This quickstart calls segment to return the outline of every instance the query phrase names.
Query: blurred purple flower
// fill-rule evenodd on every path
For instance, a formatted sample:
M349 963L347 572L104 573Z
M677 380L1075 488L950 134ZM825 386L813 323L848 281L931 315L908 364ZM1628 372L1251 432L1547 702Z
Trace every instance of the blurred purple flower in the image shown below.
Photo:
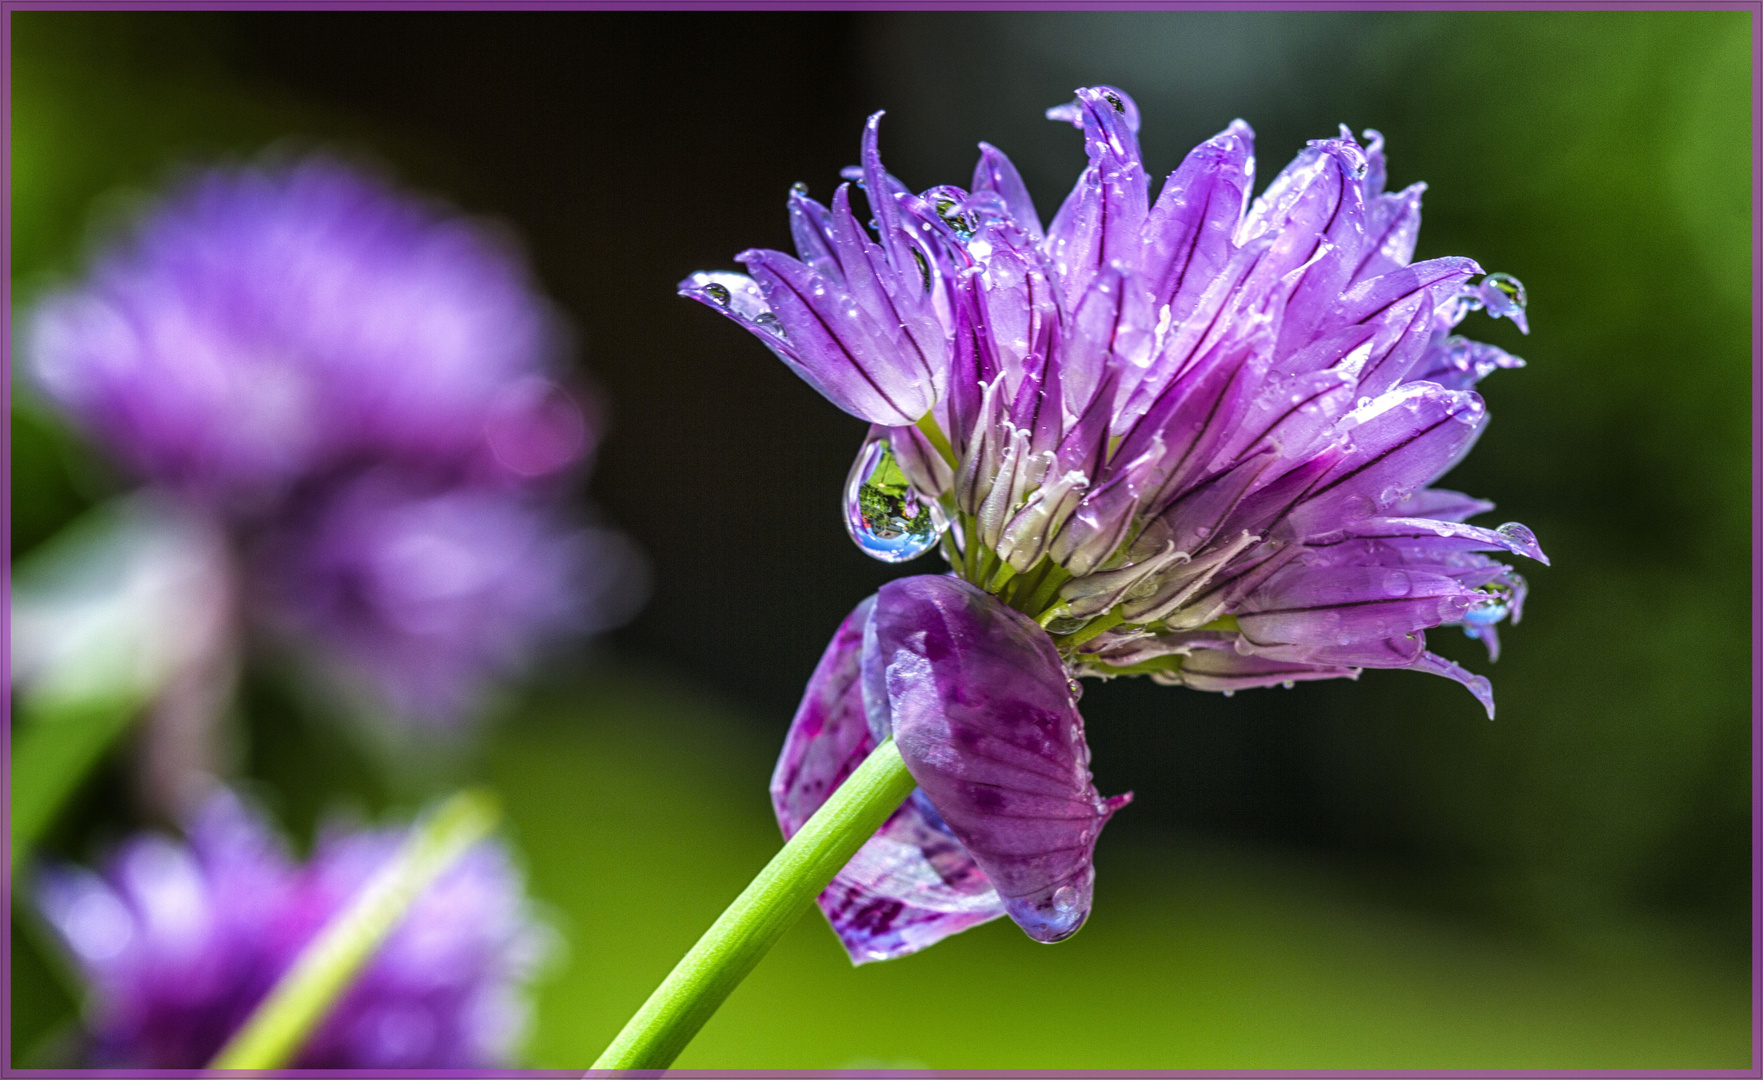
M862 165L845 171L867 194L875 238L857 222L846 184L826 208L797 188L788 200L798 258L766 250L741 254L751 274L695 273L681 291L744 325L837 406L874 424L847 486L847 525L862 549L897 562L940 546L961 581L918 578L885 587L865 616L860 661L850 621L816 672L773 784L784 829L793 830L858 759L857 686L873 740L891 727L922 793L886 828L911 841L891 855L867 848L821 900L857 960L910 951L974 921L971 869L990 877L1005 909L1038 938L1074 931L1088 908L1088 846L1113 808L1090 789L1079 717L1055 692L1075 676L1146 674L1162 682L1223 691L1403 667L1459 680L1493 713L1490 683L1425 649L1425 629L1458 624L1496 651L1495 623L1521 614L1525 582L1486 551L1545 558L1528 528L1464 524L1491 504L1429 486L1466 455L1487 421L1475 381L1520 359L1452 333L1473 309L1526 324L1523 286L1461 257L1412 263L1423 184L1388 193L1381 136L1315 140L1254 200L1250 128L1239 121L1193 151L1152 201L1136 138L1139 110L1123 91L1093 86L1047 114L1083 130L1090 167L1045 229L1014 166L986 143L969 192L949 185L914 194L881 167L875 114L864 133ZM966 849L952 900L925 870L951 866L936 829ZM1044 859L1076 852L1083 866L1050 868Z
M225 521L255 582L249 619L298 633L346 683L376 691L375 710L413 721L455 721L476 701L485 681L516 671L543 641L566 631L605 629L631 614L642 593L642 562L632 546L605 530L571 528L558 513L564 478L584 464L598 435L584 399L557 382L568 336L506 237L325 157L286 166L221 169L198 174L136 222L133 232L99 254L82 284L44 298L29 318L25 343L37 385L77 426L135 473Z
M281 169L220 169L196 175L138 222L131 236L99 254L81 286L45 299L28 322L28 349L39 386L85 431L144 478L184 488L210 501L235 504L280 494L300 479L362 459L408 461L421 469L483 457L491 467L499 461L489 444L492 426L525 422L549 429L552 449L509 470L519 477L558 470L586 452L588 439L579 415L548 413L529 388L560 354L561 324L536 292L512 246L497 234L391 189L376 179L321 156Z
M227 792L214 796L192 823L187 844L153 833L132 838L110 857L102 875L71 867L49 868L37 887L39 907L87 981L86 1021L89 1065L118 1068L201 1068L250 1014L305 946L399 848L402 832L329 830L320 836L311 860L297 865L264 822ZM303 1046L294 1068L484 1068L510 1065L528 1022L527 985L551 947L551 932L536 921L524 896L522 878L500 846L488 841L469 852L422 895Z
M605 630L630 615L628 570L640 562L631 542L615 531L587 527L564 533L554 527L543 504L491 489L452 487L433 492L413 490L392 475L370 474L327 492L326 500L261 542L252 578L261 584L263 604L287 636L313 640L326 667L343 683L364 683L400 717L461 717L478 704L484 671L513 671L548 638L567 632Z

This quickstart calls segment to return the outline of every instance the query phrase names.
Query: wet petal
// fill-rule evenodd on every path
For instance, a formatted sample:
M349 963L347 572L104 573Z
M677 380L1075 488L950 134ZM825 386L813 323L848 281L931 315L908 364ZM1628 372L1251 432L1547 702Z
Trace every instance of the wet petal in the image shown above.
M1078 90L1076 103L1058 112L1049 111L1049 118L1066 119L1083 129L1090 163L1048 228L1044 250L1058 276L1062 293L1070 307L1085 293L1094 274L1114 260L1137 269L1143 258L1142 230L1148 211L1148 179L1143 168L1136 133L1137 107L1125 93L1110 87L1098 86Z
M1341 421L1349 443L1336 463L1290 516L1291 525L1304 535L1328 533L1354 520L1385 511L1453 467L1471 448L1486 424L1486 410L1479 396L1471 392L1449 391L1429 382L1404 385L1364 405Z
M1167 179L1145 222L1145 269L1154 286L1157 305L1170 304L1176 321L1186 317L1212 280L1222 272L1235 250L1232 240L1241 221L1253 179L1253 133L1247 124L1237 119L1222 133L1195 148Z
M794 259L774 251L751 250L736 257L750 269L776 321L775 327L755 327L756 334L802 377L842 410L872 422L894 427L917 422L935 402L935 389L927 362L916 350L902 346L894 329L870 316L846 289Z
M818 904L855 963L891 959L914 952L950 935L1004 914L1004 905L974 860L964 851L926 799L916 792L859 851L819 896ZM859 680L859 661L864 628L876 599L866 599L840 626L810 679L771 781L773 807L786 839L796 832L877 745L866 720Z
M1018 171L1006 155L988 143L980 142L981 158L975 169L972 184L973 192L992 191L998 194L1013 221L1038 243L1043 237L1044 231L1032 200Z
M1082 724L1062 661L1048 636L1036 624L975 587L954 577L926 577L896 579L879 591L871 623L876 663L871 668L884 684L892 732L909 769L956 836L997 888L1011 917L1038 941L1058 941L1077 931L1088 914L1093 884L1092 852L1102 826L1128 797L1100 798L1091 781Z
M1473 674L1455 663L1430 652L1424 652L1413 664L1409 665L1409 669L1442 676L1458 682L1466 687L1484 707L1490 720L1495 718L1495 707L1491 684L1487 678Z
M1231 649L1205 649L1196 651L1182 663L1179 673L1180 684L1199 690L1230 693L1237 690L1271 686L1294 682L1339 678L1357 679L1360 671L1354 667L1333 666L1277 660L1255 655L1242 655Z
M1291 645L1340 646L1403 635L1458 620L1483 598L1481 592L1451 575L1419 566L1346 565L1318 564L1302 559L1280 569L1243 601L1237 617L1244 637L1257 646Z

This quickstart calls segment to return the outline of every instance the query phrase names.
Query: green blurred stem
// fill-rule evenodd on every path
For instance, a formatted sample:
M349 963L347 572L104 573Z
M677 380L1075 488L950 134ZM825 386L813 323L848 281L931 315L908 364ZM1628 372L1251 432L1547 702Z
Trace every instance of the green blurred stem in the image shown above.
M11 782L10 867L15 876L22 862L40 840L65 802L115 739L127 729L142 705L138 695L120 694L72 699L24 698L14 719L18 732L11 749Z
M495 798L482 790L467 790L451 797L416 826L396 857L367 884L353 902L335 917L305 949L231 1040L220 1050L209 1067L213 1069L284 1069L422 892L459 857L491 832L500 814Z
M840 870L910 794L915 785L891 737L881 743L786 844L693 947L631 1019L593 1066L595 1070L666 1069L732 992Z

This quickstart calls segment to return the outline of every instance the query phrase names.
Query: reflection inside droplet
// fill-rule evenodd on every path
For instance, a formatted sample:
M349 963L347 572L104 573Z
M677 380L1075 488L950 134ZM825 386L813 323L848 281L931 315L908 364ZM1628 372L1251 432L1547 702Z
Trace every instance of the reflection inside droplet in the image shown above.
M897 462L885 435L868 440L860 451L848 478L845 494L845 522L851 537L866 554L885 562L902 562L918 557L935 546L948 525L937 503L916 491Z

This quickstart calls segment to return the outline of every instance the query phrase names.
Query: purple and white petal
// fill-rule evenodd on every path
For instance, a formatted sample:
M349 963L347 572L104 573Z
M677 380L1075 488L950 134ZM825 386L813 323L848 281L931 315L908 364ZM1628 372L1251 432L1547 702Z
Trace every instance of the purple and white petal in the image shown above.
M893 580L878 593L872 623L894 738L909 769L947 824L997 888L1011 917L1038 941L1057 941L1074 934L1088 915L1093 887L1092 850L1103 826L1129 796L1102 799L1091 782L1087 747L1069 678L1051 639L1034 623L976 587L953 577L915 577Z

